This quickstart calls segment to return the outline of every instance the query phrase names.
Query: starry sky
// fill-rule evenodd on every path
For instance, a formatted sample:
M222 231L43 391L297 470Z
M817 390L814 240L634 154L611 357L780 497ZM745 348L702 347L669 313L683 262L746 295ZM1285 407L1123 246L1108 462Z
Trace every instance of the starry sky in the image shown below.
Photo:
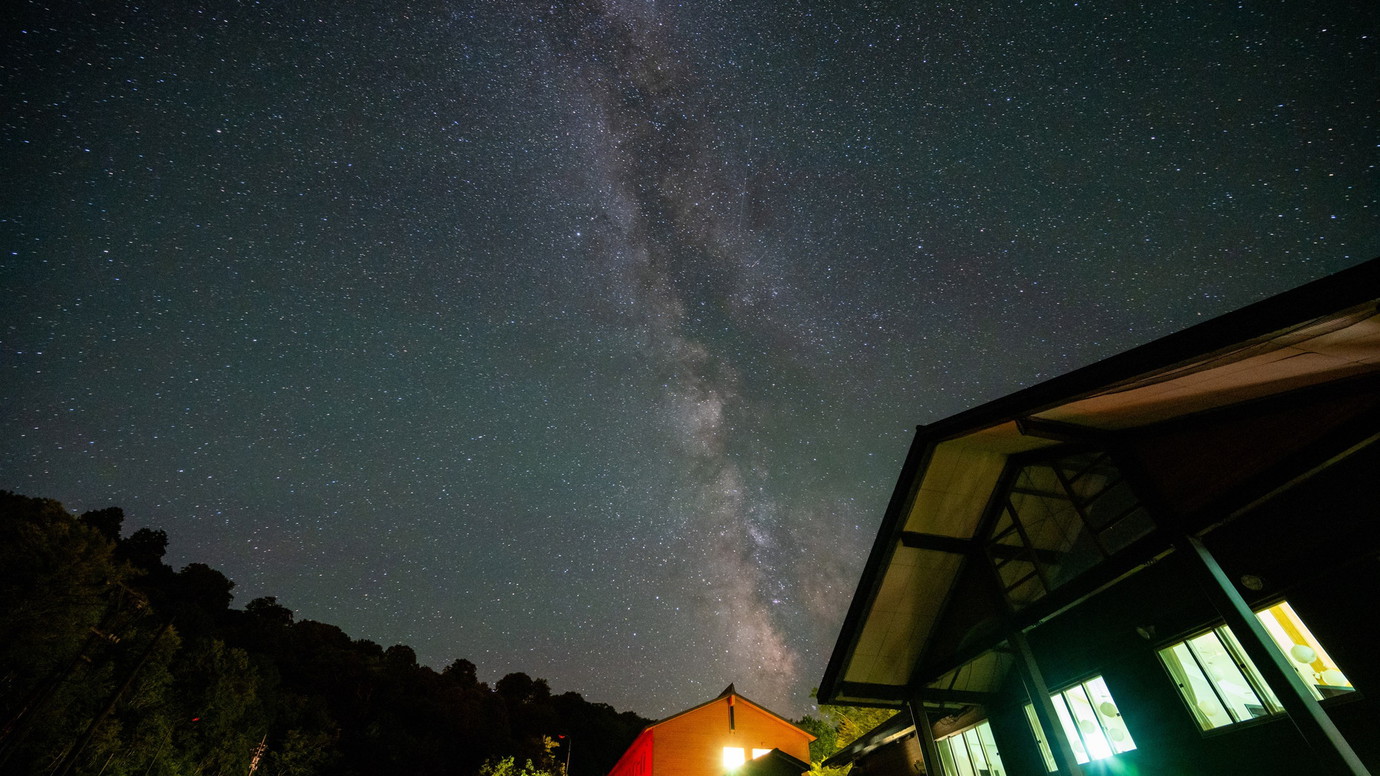
M516 670L652 718L711 699L728 683L788 717L807 712L915 427L1378 255L1376 7L1356 2L857 2L594 0L548 3L449 0L21 3L7 5L0 56L0 488L61 500L73 512L119 504L133 528L165 528L173 567L205 561L236 581L236 606L262 595L384 646L407 642L434 668L467 657L488 682Z

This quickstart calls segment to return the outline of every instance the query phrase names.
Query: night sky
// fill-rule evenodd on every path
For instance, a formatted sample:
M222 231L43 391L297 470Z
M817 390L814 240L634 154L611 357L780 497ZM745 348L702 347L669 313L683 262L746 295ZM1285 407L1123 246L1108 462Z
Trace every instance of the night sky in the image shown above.
M74 511L122 505L128 531L147 525L170 533L169 564L208 563L236 581L236 606L262 595L384 646L406 642L433 668L468 657L488 682L516 670L652 718L713 698L727 683L786 716L807 711L915 427L1379 255L1376 5L1362 2L929 3L701 2L273 2L9 3L0 48L0 488L57 499Z

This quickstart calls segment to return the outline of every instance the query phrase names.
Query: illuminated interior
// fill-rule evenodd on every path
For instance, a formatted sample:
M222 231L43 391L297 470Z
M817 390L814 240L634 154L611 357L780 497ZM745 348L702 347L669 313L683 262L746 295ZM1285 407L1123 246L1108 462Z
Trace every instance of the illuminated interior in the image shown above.
M1282 652L1289 658L1289 663L1301 677L1316 699L1320 700L1354 691L1354 687L1306 626L1286 601L1258 612L1257 616Z
M1136 749L1136 745L1102 677L1098 676L1050 696L1062 727L1077 762L1083 764ZM1032 705L1026 704L1026 714L1045 759L1046 767L1051 772L1055 770L1054 761Z
M746 749L739 747L724 747L722 756L723 760L723 765L726 771L732 771L743 765L746 761ZM751 751L751 758L755 760L771 752L771 749L763 748L753 748Z
M1189 709L1202 729L1209 730L1284 712L1283 707L1227 626L1219 626L1207 632L1160 650L1159 655ZM1256 613L1268 633L1317 701L1354 691L1351 683L1287 602L1282 602Z
M1002 762L988 722L984 721L978 725L935 742L945 772L965 776L974 776L979 773L988 776L1006 776L1006 771Z

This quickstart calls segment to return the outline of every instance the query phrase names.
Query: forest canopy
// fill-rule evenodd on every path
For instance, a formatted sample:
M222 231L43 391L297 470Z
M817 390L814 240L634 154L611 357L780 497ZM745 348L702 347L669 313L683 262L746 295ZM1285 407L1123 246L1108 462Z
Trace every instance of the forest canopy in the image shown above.
M142 528L124 536L122 511L117 506L73 516L59 502L0 491L0 774L109 774L250 773L289 776L320 774L562 774L572 742L579 741L568 776L598 776L608 771L637 733L651 721L568 692L554 696L545 680L511 672L491 686L477 680L475 664L459 658L440 671L419 664L412 648L352 638L335 625L297 618L273 596L257 598L235 610L232 581L208 565L194 562L176 571L162 561L169 541L164 531Z

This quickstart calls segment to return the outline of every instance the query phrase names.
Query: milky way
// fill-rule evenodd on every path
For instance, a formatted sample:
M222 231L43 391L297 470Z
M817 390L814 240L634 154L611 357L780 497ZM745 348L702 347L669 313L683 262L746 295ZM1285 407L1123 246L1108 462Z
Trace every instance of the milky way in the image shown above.
M59 499L75 510L122 505L129 523L170 532L170 563L209 562L236 581L236 606L263 595L380 644L409 643L430 666L468 657L489 682L514 670L651 717L703 702L728 684L788 716L807 711L914 427L1376 255L1376 16L1345 3L983 4L859 3L269 3L61 6L27 1L4 34L0 209L0 488Z

